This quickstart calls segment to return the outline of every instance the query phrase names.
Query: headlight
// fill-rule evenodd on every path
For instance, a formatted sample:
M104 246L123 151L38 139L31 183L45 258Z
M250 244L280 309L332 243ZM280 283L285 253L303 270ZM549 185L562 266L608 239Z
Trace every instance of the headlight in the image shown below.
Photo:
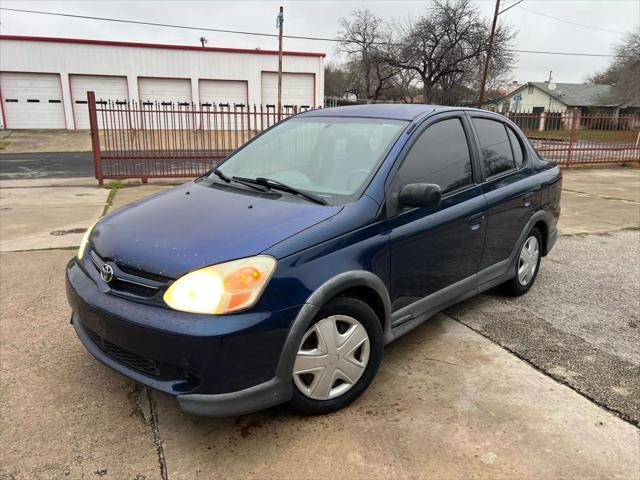
M85 250L87 245L92 231L95 226L96 222L88 228L84 234L80 244L79 249L77 255L78 259L82 260L84 253Z
M275 259L269 256L256 256L211 266L196 270L185 275L174 282L165 293L163 297L166 304L173 309L192 313L213 314L222 314L248 308L254 305L267 283L276 265Z

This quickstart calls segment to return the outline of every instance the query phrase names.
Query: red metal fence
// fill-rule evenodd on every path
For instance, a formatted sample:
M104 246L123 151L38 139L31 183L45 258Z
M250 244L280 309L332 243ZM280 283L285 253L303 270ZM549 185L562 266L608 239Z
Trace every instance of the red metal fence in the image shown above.
M285 105L279 113L272 105L258 106L179 102L96 101L94 92L88 92L88 105L95 175L101 185L105 179L141 178L144 182L147 178L162 177L195 177L206 172L227 155L263 130L284 119L308 108Z
M519 113L515 114L504 114L519 126L539 153L545 158L554 160L563 165L610 163L631 163L640 161L640 115L582 114L574 112L556 113L547 112L540 114Z
M277 112L274 106L257 106L178 102L96 101L94 92L87 92L95 175L101 185L105 179L140 178L144 180L154 177L194 177L206 172L227 155L260 132L282 119L297 113L302 109L295 106L284 106L282 112ZM562 165L585 163L628 163L640 161L640 146L637 141L640 127L640 116L553 114L542 115L520 114L508 115L526 134L543 157L555 160Z

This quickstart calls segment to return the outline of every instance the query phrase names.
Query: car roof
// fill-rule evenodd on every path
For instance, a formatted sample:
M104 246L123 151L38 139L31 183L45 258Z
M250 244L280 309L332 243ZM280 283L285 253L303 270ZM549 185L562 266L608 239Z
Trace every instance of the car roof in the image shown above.
M403 120L411 121L418 117L442 111L457 110L464 110L460 107L456 107L422 104L365 104L363 105L356 105L339 107L323 108L307 111L300 114L300 116L316 116L320 117L324 116L339 117L361 117Z

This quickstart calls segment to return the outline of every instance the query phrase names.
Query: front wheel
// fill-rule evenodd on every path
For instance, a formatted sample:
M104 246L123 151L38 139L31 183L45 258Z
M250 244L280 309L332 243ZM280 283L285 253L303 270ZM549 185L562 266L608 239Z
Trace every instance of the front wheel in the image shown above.
M337 297L326 303L303 336L296 355L292 375L292 381L294 385L294 395L289 405L298 412L309 415L323 414L338 410L348 405L363 393L372 381L379 367L383 354L382 329L380 321L371 307L361 300L351 297Z
M503 290L508 294L514 296L522 295L529 291L537 277L541 258L541 235L538 229L534 228L528 235L521 248L518 259L516 263L515 277L503 284Z

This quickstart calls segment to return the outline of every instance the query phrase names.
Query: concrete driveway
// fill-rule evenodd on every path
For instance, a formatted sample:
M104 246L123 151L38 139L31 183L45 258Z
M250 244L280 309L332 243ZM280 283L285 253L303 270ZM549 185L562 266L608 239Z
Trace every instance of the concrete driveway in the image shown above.
M97 363L81 346L68 322L70 312L64 297L63 270L74 251L36 247L0 253L0 377L2 416L0 422L0 478L114 478L118 479L233 478L589 478L638 478L640 467L638 417L639 350L637 289L640 265L640 202L633 191L640 191L639 170L594 170L596 175L564 173L567 190L563 198L563 238L542 267L537 285L527 296L509 300L494 292L474 298L441 314L387 348L380 373L366 394L348 409L325 417L301 418L280 407L252 415L224 420L183 415L172 398L145 390ZM164 186L126 187L116 193L113 209ZM84 206L81 197L63 196L67 212ZM7 219L1 210L0 240L21 215ZM50 209L51 226L70 224L66 212L57 223L57 209ZM107 191L93 188L97 211L106 199ZM19 208L19 193L11 193L12 209ZM584 206L585 195L595 202L592 209ZM0 195L13 185L2 182ZM31 216L28 202L21 214ZM80 210L73 222L87 215ZM46 194L39 206L47 208Z
M79 245L86 228L94 222L103 212L107 196L106 191L86 184L72 183L62 184L21 181L23 182L0 182L0 210L2 217L0 224L0 251L12 251L71 247Z

